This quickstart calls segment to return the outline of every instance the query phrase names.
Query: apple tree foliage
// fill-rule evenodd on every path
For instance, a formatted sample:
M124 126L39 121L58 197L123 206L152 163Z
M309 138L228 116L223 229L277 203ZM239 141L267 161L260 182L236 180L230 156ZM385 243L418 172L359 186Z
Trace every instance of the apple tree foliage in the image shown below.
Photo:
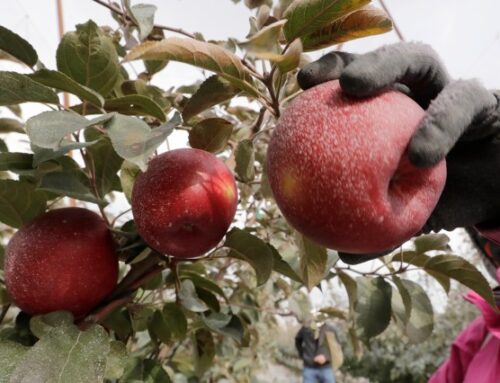
M121 275L117 289L85 318L76 322L64 311L32 317L18 311L5 292L3 274L0 267L0 382L37 381L54 382L128 381L168 382L175 378L187 381L247 381L263 360L261 335L276 316L290 314L291 308L300 317L308 314L308 307L289 300L301 289L319 287L323 280L337 279L350 298L347 309L324 307L320 316L338 318L346 323L353 348L361 352L363 344L383 332L393 321L414 344L426 339L433 331L433 308L424 289L404 276L408 270L420 270L434 277L447 292L453 279L476 291L492 304L494 299L487 281L472 264L448 252L447 237L440 234L419 237L409 249L380 258L380 266L370 273L342 264L334 254L294 232L284 219L272 199L264 165L268 140L280 112L300 91L296 81L297 70L309 60L306 52L330 47L352 39L389 31L393 25L384 12L369 5L370 0L245 0L241 5L250 8L250 30L246 40L209 41L202 34L157 24L155 6L124 1L120 4L93 0L111 10L113 27L100 26L90 19L64 35L56 51L57 68L48 68L40 61L35 48L15 32L0 26L0 49L3 57L24 66L17 72L0 71L0 105L14 117L0 117L0 134L21 136L21 141L29 142L30 151L14 152L0 139L0 218L4 245L15 230L47 210L71 204L84 205L100 211L112 231L118 247ZM134 180L174 131L187 132L189 145L218 155L235 172L240 198L235 223L221 244L202 259L182 262L150 249L136 232L128 205ZM204 81L164 90L154 77L172 61L193 65L207 74ZM21 105L28 102L43 104L47 110L23 121ZM143 72L131 73L129 63L142 61ZM69 105L62 103L60 95L65 92L73 96Z

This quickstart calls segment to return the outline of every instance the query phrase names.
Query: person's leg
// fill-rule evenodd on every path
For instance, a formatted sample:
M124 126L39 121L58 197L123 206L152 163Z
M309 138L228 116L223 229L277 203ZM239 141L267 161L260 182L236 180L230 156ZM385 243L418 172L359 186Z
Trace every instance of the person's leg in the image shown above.
M317 372L318 370L316 369L305 367L303 369L303 383L318 383L317 377L318 379Z
M335 383L335 376L332 368L323 368L318 370L319 378L319 383Z

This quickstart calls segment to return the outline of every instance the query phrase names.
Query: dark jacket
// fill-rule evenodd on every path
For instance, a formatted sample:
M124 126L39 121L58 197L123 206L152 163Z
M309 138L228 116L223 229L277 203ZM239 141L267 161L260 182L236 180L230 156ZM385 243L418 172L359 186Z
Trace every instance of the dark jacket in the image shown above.
M309 327L302 327L297 334L295 338L295 344L300 357L303 361L305 367L312 367L314 368L331 367L331 357L327 341L325 332L330 331L335 333L335 329L331 325L325 324L320 328L318 339L315 339L314 330ZM320 365L314 362L314 358L322 353L326 357L327 361L324 365Z

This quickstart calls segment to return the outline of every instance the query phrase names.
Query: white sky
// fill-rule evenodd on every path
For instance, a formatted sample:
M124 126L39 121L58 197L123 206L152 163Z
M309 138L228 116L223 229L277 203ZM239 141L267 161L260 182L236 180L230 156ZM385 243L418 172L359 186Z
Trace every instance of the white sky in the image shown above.
M500 24L497 19L500 14L500 0L386 0L387 5L407 41L421 41L431 44L438 52L454 78L479 78L487 88L500 88ZM230 36L244 41L249 28L248 18L251 12L242 4L234 5L231 0L140 0L131 3L145 2L157 5L156 23L181 28L191 32L200 32L208 39L224 39ZM55 69L55 53L59 39L57 25L56 0L0 0L0 24L14 31L32 43L46 66ZM89 0L63 0L66 30L73 30L75 24L86 22L90 18L100 25L116 26L107 9ZM156 76L154 82L165 89L175 85L188 84L203 77L200 71L184 64L170 63L165 71ZM366 52L384 44L398 41L396 34L392 32L386 34L346 43L343 50L355 52ZM40 111L38 106L30 105L23 108L25 118ZM20 70L20 67L0 61L0 70ZM329 50L325 50L314 55L315 58ZM458 236L454 236L454 243L459 243ZM374 0L373 5L379 6L378 1ZM133 64L139 70L139 63Z
M500 72L497 64L500 60L500 24L497 19L500 12L500 2L496 0L417 0L386 0L387 5L407 40L422 41L431 44L441 55L453 76L466 78L475 77L481 79L486 86L500 88ZM229 36L243 40L248 30L248 20L249 12L243 4L234 5L231 0L143 0L135 2L151 3L158 6L156 21L162 24L201 32L209 39L223 39ZM30 41L37 50L43 62L50 67L55 68L54 54L58 41L56 10L56 0L18 0L12 1L0 0L0 24L12 29ZM116 25L106 9L90 0L63 0L66 30L72 30L75 24L84 22L91 18L99 24ZM158 78L164 86L187 83L198 75L195 70L180 64L172 64ZM392 32L385 35L367 38L346 44L344 50L360 52L370 50L383 44L397 41L397 36ZM374 0L373 4L378 7L378 1Z

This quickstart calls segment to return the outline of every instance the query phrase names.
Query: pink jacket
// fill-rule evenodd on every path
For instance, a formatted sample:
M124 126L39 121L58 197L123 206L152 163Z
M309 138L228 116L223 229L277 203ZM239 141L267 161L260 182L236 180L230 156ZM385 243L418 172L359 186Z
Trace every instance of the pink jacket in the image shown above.
M464 297L477 306L481 310L482 315L469 324L457 337L454 341L451 347L451 353L449 359L444 363L440 367L429 380L429 383L500 383L500 314L495 313L485 300L476 293L471 291Z

